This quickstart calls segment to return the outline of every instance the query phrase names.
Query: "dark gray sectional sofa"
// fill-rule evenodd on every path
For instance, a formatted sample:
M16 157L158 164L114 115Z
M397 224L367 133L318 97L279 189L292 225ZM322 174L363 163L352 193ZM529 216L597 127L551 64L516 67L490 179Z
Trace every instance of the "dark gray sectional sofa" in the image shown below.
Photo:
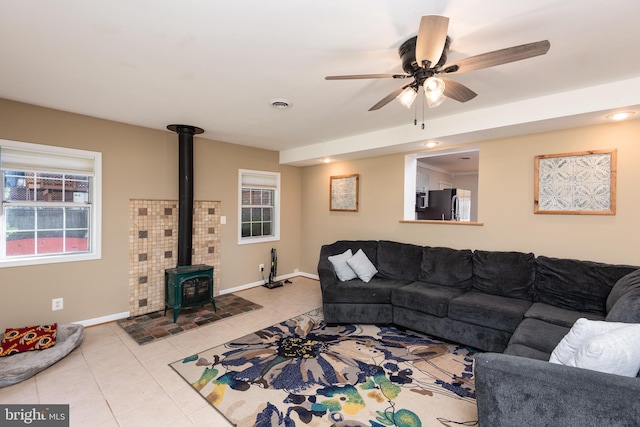
M422 246L389 241L339 241L321 247L318 271L322 292L324 316L327 323L390 323L490 352L477 355L475 375L480 425L640 425L640 380L549 363L550 354L579 318L640 324L640 275L637 266L616 265L570 259L553 258L520 252L469 250ZM357 279L344 282L339 280L328 257L340 254L349 249L354 253L361 248L379 272L367 283ZM613 395L601 392L592 406L588 393L594 392L593 385L598 383L606 390L617 381L629 386L624 390L610 390ZM632 276L631 285L613 287L624 276ZM618 411L627 402L626 413ZM576 405L581 396L584 404Z

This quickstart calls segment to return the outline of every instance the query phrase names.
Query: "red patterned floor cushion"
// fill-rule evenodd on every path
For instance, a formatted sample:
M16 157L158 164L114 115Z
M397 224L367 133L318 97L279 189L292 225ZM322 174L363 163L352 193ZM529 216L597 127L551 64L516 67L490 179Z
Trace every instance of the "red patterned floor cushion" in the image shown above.
M9 328L5 330L0 348L0 357L27 351L46 349L56 344L57 323L47 325L38 325L21 328Z

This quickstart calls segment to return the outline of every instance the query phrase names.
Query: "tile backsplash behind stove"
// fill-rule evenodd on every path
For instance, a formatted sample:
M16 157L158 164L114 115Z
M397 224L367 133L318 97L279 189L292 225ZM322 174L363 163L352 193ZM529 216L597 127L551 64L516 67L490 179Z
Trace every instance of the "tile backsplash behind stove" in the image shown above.
M150 200L132 199L129 203L129 308L131 317L164 309L164 269L177 267L178 233L178 200ZM220 252L220 201L194 201L193 216L193 249L192 264L206 264L214 267L214 293L219 292Z

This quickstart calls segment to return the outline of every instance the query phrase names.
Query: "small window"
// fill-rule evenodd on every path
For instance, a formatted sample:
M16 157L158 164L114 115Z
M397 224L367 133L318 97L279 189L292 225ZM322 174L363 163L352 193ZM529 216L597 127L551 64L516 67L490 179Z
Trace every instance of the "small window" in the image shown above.
M279 205L280 177L279 173L246 170L240 169L239 175L240 188L239 207L240 216L239 221L239 243L244 244L279 240Z
M1 222L3 232L0 253L0 267L93 259L100 258L100 186L101 154L85 151L0 140L0 167L3 183Z

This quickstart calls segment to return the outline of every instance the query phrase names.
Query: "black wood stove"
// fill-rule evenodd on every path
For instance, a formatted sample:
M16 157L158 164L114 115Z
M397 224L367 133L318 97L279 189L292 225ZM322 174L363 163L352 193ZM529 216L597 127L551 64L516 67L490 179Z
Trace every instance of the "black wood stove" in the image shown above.
M193 201L193 135L204 133L203 129L188 125L173 124L166 127L170 130L179 134L179 201L178 224L178 260L177 267L165 270L165 315L168 308L173 309L173 320L176 324L180 309L199 307L211 302L215 311L213 267L204 264L192 265Z

